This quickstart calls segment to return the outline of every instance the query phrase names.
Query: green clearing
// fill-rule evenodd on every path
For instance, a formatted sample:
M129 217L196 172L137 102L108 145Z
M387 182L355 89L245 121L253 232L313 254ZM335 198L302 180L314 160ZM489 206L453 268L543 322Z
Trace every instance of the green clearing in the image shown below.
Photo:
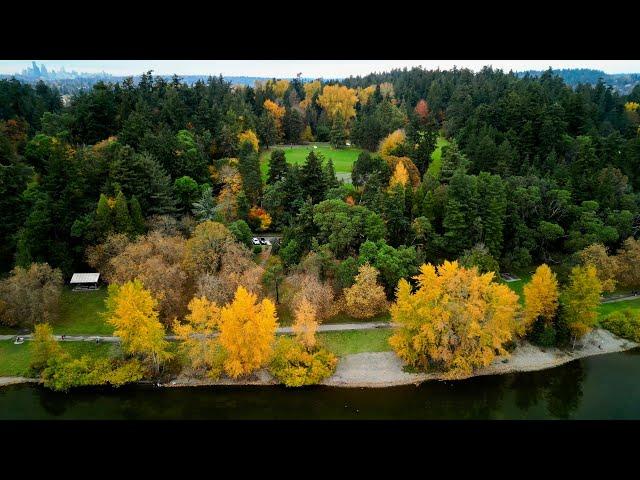
M12 341L0 341L0 376L29 376L33 375L29 371L29 365L33 343L31 340L19 345L15 345ZM64 350L74 357L79 357L86 354L96 357L105 357L119 354L120 346L118 343L101 343L88 342L63 342L60 344Z
M427 173L437 178L439 174L441 167L441 162L442 148L449 145L450 143L446 138L442 137L438 137L437 142L436 148L431 156L432 160L428 168Z
M627 309L636 310L640 310L640 298L636 299L602 304L598 307L599 317L601 319L613 312Z
M285 153L285 157L288 163L300 165L304 163L309 152L313 151L322 155L326 161L332 158L336 173L350 173L352 169L353 164L363 150L358 148L352 147L341 149L336 149L327 144L319 143L304 145L285 146L281 148ZM268 171L268 162L272 149L268 149L261 154L260 161L262 176L266 178ZM312 148L317 145L317 148Z
M334 353L339 356L367 352L382 352L391 350L388 340L394 331L389 328L382 328L380 329L325 332L318 333L318 339L325 347Z
M65 288L62 293L61 302L60 319L53 325L54 333L59 334L82 334L109 335L113 333L113 327L107 324L101 313L105 311L105 300L107 296L107 288L103 285L99 290L83 292L73 292L70 288Z

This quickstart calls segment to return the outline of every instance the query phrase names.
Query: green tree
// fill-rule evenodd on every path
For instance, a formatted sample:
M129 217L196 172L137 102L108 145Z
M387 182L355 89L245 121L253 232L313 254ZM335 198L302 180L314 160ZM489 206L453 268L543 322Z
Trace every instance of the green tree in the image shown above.
M266 182L269 186L283 179L287 174L289 169L286 160L284 151L280 149L276 149L271 152L269 163L269 169L268 176Z
M324 198L326 191L326 180L325 173L322 167L322 157L311 150L308 155L305 163L302 167L300 173L300 184L305 195L311 198L311 202L314 204L321 202Z

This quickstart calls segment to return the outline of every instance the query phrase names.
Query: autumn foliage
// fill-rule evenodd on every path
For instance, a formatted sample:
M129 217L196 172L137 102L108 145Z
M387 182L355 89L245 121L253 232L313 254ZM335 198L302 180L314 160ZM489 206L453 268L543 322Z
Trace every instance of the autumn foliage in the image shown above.
M344 290L347 313L356 318L371 318L383 312L387 309L387 303L384 288L376 281L379 274L378 270L367 263L359 267L359 272L356 276L354 285Z
M541 264L536 270L529 283L525 285L523 290L525 302L525 306L523 314L523 326L525 330L529 328L537 318L541 318L546 324L550 324L555 317L557 311L559 294L556 276L546 264Z
M162 362L173 356L168 350L168 343L165 339L165 330L159 320L158 303L149 290L145 289L141 281L136 279L127 282L122 285L114 284L109 285L106 303L107 309L106 314L107 322L115 328L114 335L121 338L123 350L127 353L133 355L139 355L152 362L157 371Z
M264 209L260 207L252 207L249 211L248 216L249 224L254 226L258 229L262 231L267 231L272 222L272 219L268 212Z
M446 262L436 269L432 264L423 265L417 278L418 288L413 294L410 285L404 278L399 282L396 302L391 308L392 321L400 325L390 339L390 344L403 361L412 366L425 370L435 368L444 370L452 378L468 376L476 369L489 365L498 354L507 354L503 344L513 339L516 332L517 295L506 286L493 281L494 273L479 274L475 268L467 269L459 267L458 262Z
M258 153L259 147L259 141L256 134L253 130L248 130L241 132L238 136L238 140L240 145L246 142L251 144L254 151Z
M223 367L226 374L233 378L237 378L251 373L267 364L273 351L277 321L275 306L269 299L265 299L258 303L256 296L248 292L244 287L240 286L237 290L233 302L221 309L219 342L225 351Z
M323 88L322 92L317 101L320 106L325 109L330 120L340 117L347 121L356 115L355 106L358 100L356 91L347 87L338 85L328 85Z

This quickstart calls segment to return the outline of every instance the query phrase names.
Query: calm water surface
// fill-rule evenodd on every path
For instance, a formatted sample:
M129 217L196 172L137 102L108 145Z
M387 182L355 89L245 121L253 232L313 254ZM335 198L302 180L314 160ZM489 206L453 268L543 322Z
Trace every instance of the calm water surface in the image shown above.
M632 351L598 356L575 361L553 369L537 372L477 378L458 382L429 382L418 387L410 386L381 389L348 389L321 387L290 389L283 387L241 387L157 388L133 386L117 389L80 389L66 394L53 392L35 385L19 385L0 388L0 419L326 419L640 419L640 348Z

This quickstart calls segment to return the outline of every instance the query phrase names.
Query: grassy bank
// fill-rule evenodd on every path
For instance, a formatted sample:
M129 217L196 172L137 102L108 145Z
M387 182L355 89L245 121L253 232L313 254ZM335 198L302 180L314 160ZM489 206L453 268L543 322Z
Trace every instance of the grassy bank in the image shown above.
M443 137L438 137L437 142L436 148L431 156L432 160L428 168L427 172L433 176L438 177L442 164L441 160L442 152L442 148L449 145L451 143Z
M0 341L0 376L30 376L29 367L33 342L29 341L19 345L15 345L12 341ZM98 344L91 342L61 342L62 348L74 357L78 357L85 354L97 357L104 357L117 354L120 348L120 344L108 343L102 343Z

